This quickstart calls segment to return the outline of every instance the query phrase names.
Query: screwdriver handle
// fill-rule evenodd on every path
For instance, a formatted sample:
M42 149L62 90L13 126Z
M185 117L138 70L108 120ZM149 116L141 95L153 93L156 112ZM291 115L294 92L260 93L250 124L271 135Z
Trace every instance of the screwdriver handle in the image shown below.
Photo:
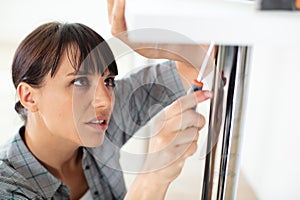
M194 81L193 79L193 82L191 86L187 92L187 94L189 94L196 91L201 90L202 90L203 86L203 82L199 81L195 79ZM194 110L196 110L196 107L198 106L193 107Z
M193 82L191 86L187 92L187 94L189 94L196 91L201 90L202 90L203 86L203 82L195 80L193 80Z

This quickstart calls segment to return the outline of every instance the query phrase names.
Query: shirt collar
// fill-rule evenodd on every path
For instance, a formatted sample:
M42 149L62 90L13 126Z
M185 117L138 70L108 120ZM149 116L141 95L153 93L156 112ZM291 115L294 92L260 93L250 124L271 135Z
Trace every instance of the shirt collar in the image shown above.
M25 131L25 127L21 127L18 134L14 137L9 150L8 151L8 155L9 161L19 174L23 175L26 180L30 186L36 190L39 194L48 199L54 196L55 193L62 184L62 182L57 179L37 160L29 150L25 144L22 138Z

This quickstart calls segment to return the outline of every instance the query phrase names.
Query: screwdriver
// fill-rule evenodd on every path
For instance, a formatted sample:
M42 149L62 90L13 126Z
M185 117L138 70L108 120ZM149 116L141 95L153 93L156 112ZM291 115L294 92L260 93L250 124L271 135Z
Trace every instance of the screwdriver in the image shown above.
M211 42L208 50L205 56L203 61L199 72L198 75L197 79L194 79L191 86L188 91L187 93L189 94L196 91L201 90L202 90L203 86L203 84L202 79L206 68L207 68L209 61L210 56L213 50L215 44L213 43L215 42Z

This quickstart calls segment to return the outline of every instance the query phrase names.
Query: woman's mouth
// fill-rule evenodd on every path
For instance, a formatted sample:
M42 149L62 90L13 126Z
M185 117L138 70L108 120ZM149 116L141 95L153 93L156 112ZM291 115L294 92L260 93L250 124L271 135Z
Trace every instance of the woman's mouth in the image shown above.
M89 123L93 124L105 124L105 121L107 120L94 120Z
M90 126L92 128L98 131L101 130L99 131L105 132L108 127L108 120L104 119L94 119L96 120L92 120L87 123L86 124Z

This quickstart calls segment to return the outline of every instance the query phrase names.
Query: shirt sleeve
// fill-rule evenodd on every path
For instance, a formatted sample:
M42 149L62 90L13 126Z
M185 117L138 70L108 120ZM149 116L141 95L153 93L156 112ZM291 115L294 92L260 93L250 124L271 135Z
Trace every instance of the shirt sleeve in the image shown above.
M162 63L153 65L142 68L126 77L116 82L115 93L115 104L114 109L107 133L108 138L116 145L120 147L140 128L146 124L152 117L165 107L181 96L185 95L186 93L182 85L180 77L178 73L174 62L172 61Z

